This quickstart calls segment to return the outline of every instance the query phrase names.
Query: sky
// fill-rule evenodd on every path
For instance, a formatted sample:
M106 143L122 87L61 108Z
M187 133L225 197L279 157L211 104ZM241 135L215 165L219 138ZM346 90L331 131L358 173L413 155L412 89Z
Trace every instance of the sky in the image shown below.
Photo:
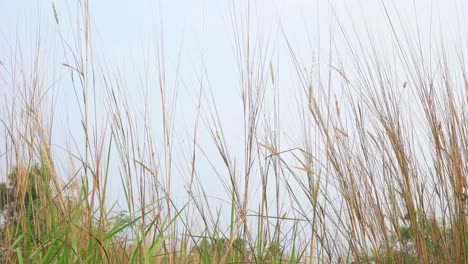
M236 154L242 154L242 108L239 84L239 71L236 63L233 27L233 14L241 21L240 14L246 14L249 6L251 21L251 38L269 51L268 57L278 80L279 93L283 101L281 114L282 130L285 148L300 141L298 120L291 117L296 110L297 98L301 93L297 77L285 39L290 43L300 61L311 67L319 61L327 66L331 50L335 56L330 63L352 63L341 30L341 25L348 32L354 32L350 37L372 35L382 46L382 53L391 50L388 18L383 7L387 7L391 17L410 30L415 30L418 24L422 39L436 38L441 32L456 39L458 32L465 32L467 5L460 0L439 1L421 0L408 1L404 0L335 0L287 0L231 1L209 0L133 1L115 0L90 1L91 40L95 62L109 72L118 74L124 84L124 93L135 109L140 109L143 96L151 103L156 136L159 141L161 127L159 92L154 86L156 71L152 71L149 94L142 93L146 69L155 69L157 43L163 40L166 63L166 70L169 96L174 96L177 90L177 109L175 131L175 151L180 158L176 175L184 178L184 154L186 158L196 116L195 109L201 81L212 90L231 149ZM79 142L81 128L76 99L69 81L69 69L63 63L71 64L71 58L63 52L63 38L72 44L75 34L82 31L78 21L76 1L66 1L0 0L0 60L5 64L12 62L20 49L26 65L32 65L31 58L36 48L36 40L39 31L44 67L48 69L46 83L55 83L53 94L56 98L54 129L54 139L60 145L65 145L71 133ZM199 170L212 195L218 197L225 193L207 161L201 158ZM200 129L200 144L209 156L217 156L206 129ZM173 189L181 198L185 195L182 181ZM104 102L98 102L97 111L105 111ZM53 4L56 9L59 25L54 21ZM112 193L115 199L121 199L122 191ZM9 76L3 69L0 74L3 79ZM118 190L119 179L112 182ZM0 91L0 95L5 97L6 90ZM102 89L98 94L105 94Z

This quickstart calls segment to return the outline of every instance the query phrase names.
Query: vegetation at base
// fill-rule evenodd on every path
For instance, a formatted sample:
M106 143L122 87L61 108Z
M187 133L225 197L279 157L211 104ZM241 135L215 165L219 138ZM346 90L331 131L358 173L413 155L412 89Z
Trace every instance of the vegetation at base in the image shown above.
M56 64L68 75L60 84L71 88L76 100L79 129L65 136L68 143L61 145L53 124L56 103L53 90L59 88L51 68L45 66L48 58L38 38L32 66L13 53L10 62L0 61L0 90L9 93L0 109L1 138L0 165L5 174L0 176L0 263L466 263L468 256L468 71L468 48L462 45L453 48L436 39L433 48L438 51L426 53L417 33L397 26L386 8L393 50L389 53L370 37L370 49L363 48L364 37L357 35L354 41L343 28L341 33L347 43L351 66L330 55L329 61L304 66L285 31L281 36L297 74L297 83L289 85L297 88L297 110L285 119L297 122L300 134L283 136L282 100L286 100L278 80L279 71L271 44L248 30L250 13L232 9L234 55L238 63L242 141L231 141L226 132L226 118L220 114L215 96L203 73L197 93L194 124L185 131L190 141L181 155L177 150L181 143L175 140L178 82L173 86L165 81L170 69L166 67L163 34L156 42L153 77L141 82L143 95L137 106L131 105L123 74L111 70L95 56L91 39L89 3L85 0L78 3L77 20L79 30L63 28L61 10L52 7L60 45L67 61ZM223 197L210 197L206 184L207 163L224 193ZM153 99L157 101L161 123L153 129L150 104ZM118 186L122 190L123 204L115 203L109 198ZM186 195L182 200L173 191L181 184L181 174ZM209 137L208 147L200 138L201 130ZM156 99L148 95L150 90L158 92ZM66 29L72 32L72 37L61 33Z

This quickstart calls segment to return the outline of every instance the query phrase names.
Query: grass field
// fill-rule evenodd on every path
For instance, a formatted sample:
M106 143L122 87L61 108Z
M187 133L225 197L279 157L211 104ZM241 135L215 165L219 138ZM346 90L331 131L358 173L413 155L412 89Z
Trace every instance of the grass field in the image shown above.
M232 11L233 52L237 62L241 141L231 141L225 126L232 121L220 112L215 88L206 81L200 81L191 111L195 117L185 131L176 131L178 92L167 79L163 34L155 43L156 54L151 67L154 83L143 85L141 104L133 105L127 94L131 86L120 71L113 71L93 54L88 1L80 3L77 30L69 37L61 31L62 16L53 5L52 13L67 62L53 66L67 71L67 78L56 84L40 38L36 38L36 47L29 64L17 48L8 59L0 58L0 89L5 92L0 110L1 146L0 154L2 175L0 187L0 263L466 263L468 259L468 115L467 35L460 33L456 43L436 39L424 44L417 32L406 29L403 23L391 18L386 8L391 50L385 50L375 38L347 31L338 20L337 31L348 49L335 52L349 56L343 61L337 54L312 65L303 64L286 31L280 34L297 79L288 86L295 86L295 107L286 118L282 113L285 87L267 41L259 43L244 27L249 18ZM54 116L72 107L59 106L61 98L55 98L57 87L68 87L76 104L78 119L69 121L75 129L60 131L54 126ZM223 197L212 197L204 179L207 168L216 179ZM292 141L282 132L294 129L283 125L284 119L296 121L298 134ZM176 133L187 135L189 143L183 146L174 138ZM154 123L150 103L157 105L158 123ZM117 184L121 194L119 207L113 200ZM173 194L175 189L185 192L183 200ZM201 143L200 134L207 135L208 143ZM145 93L150 90L157 94L154 98Z

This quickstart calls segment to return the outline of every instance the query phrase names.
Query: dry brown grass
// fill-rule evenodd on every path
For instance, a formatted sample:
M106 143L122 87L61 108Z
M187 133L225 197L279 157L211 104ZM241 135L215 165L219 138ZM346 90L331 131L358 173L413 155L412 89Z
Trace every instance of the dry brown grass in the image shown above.
M163 29L156 44L154 82L143 82L141 106L132 106L123 73L94 58L88 1L83 1L78 10L82 29L69 40L61 34L60 13L53 5L53 13L67 61L59 66L67 68L83 130L69 134L68 146L57 146L52 135L56 101L45 64L48 55L41 51L39 38L31 67L14 51L9 62L1 61L1 85L8 90L0 115L6 147L0 157L10 175L1 189L3 223L0 232L0 254L4 262L129 263L278 263L282 262L369 263L463 263L468 259L467 218L467 181L468 169L466 48L459 46L453 54L445 44L435 45L437 52L424 53L416 36L388 19L395 50L392 58L369 36L371 50L364 50L360 36L351 36L338 21L352 61L351 67L330 55L329 61L315 65L303 65L284 31L283 35L300 83L296 116L287 117L300 123L299 144L283 139L282 129L280 83L270 37L252 36L249 22L250 10L240 11L231 5L232 30L235 38L234 51L238 69L242 124L241 152L237 155L223 125L230 121L223 118L204 67L193 110L196 117L183 158L177 155L176 118L182 59L178 55L175 84L168 83ZM210 166L225 194L221 209L204 185L201 165L204 158ZM123 189L125 210L108 203L112 184L118 181ZM184 175L187 198L181 204L173 194L178 174ZM152 124L151 89L157 90L161 124ZM215 152L211 152L200 143L201 132L206 132Z

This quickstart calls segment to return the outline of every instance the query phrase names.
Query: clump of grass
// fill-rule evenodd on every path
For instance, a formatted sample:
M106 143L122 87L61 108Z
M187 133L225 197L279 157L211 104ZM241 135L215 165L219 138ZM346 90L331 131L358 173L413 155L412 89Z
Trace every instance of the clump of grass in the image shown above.
M402 28L401 35L386 9L395 52L390 59L370 37L370 51L365 50L359 35L355 43L339 22L354 68L335 62L333 56L324 66L318 62L312 75L300 62L284 31L283 35L300 83L297 118L302 128L301 143L282 143L281 130L280 85L273 61L273 48L270 39L252 35L249 9L244 13L232 8L231 14L241 97L242 127L241 154L236 156L223 129L224 119L220 114L212 90L201 82L195 109L196 115L187 156L179 167L174 137L179 79L172 87L167 80L163 33L157 42L155 83L148 81L142 89L145 96L140 113L129 102L123 76L110 70L93 56L88 0L83 1L78 9L80 31L70 40L61 35L60 12L53 7L54 18L67 60L63 65L68 72L78 106L82 130L70 134L70 141L78 147L59 147L53 143L52 133L55 98L51 95L42 61L46 59L38 41L32 68L13 54L11 63L2 60L2 84L9 92L0 120L4 128L5 150L1 157L8 175L0 187L0 262L83 263L293 263L304 262L349 263L462 263L468 258L467 219L467 109L465 48L458 48L454 63L445 45L437 46L437 54L423 52L419 38ZM209 195L201 179L200 156L205 156L225 191L223 209L228 208L228 221ZM125 200L124 210L108 204L109 180L121 182ZM158 92L161 118L160 131L153 127L148 93L154 87ZM176 169L186 176L187 199L181 203L173 196ZM199 132L202 128L206 131L216 152L208 155L199 142ZM64 152L70 163L58 164ZM101 86L104 97L96 96Z

